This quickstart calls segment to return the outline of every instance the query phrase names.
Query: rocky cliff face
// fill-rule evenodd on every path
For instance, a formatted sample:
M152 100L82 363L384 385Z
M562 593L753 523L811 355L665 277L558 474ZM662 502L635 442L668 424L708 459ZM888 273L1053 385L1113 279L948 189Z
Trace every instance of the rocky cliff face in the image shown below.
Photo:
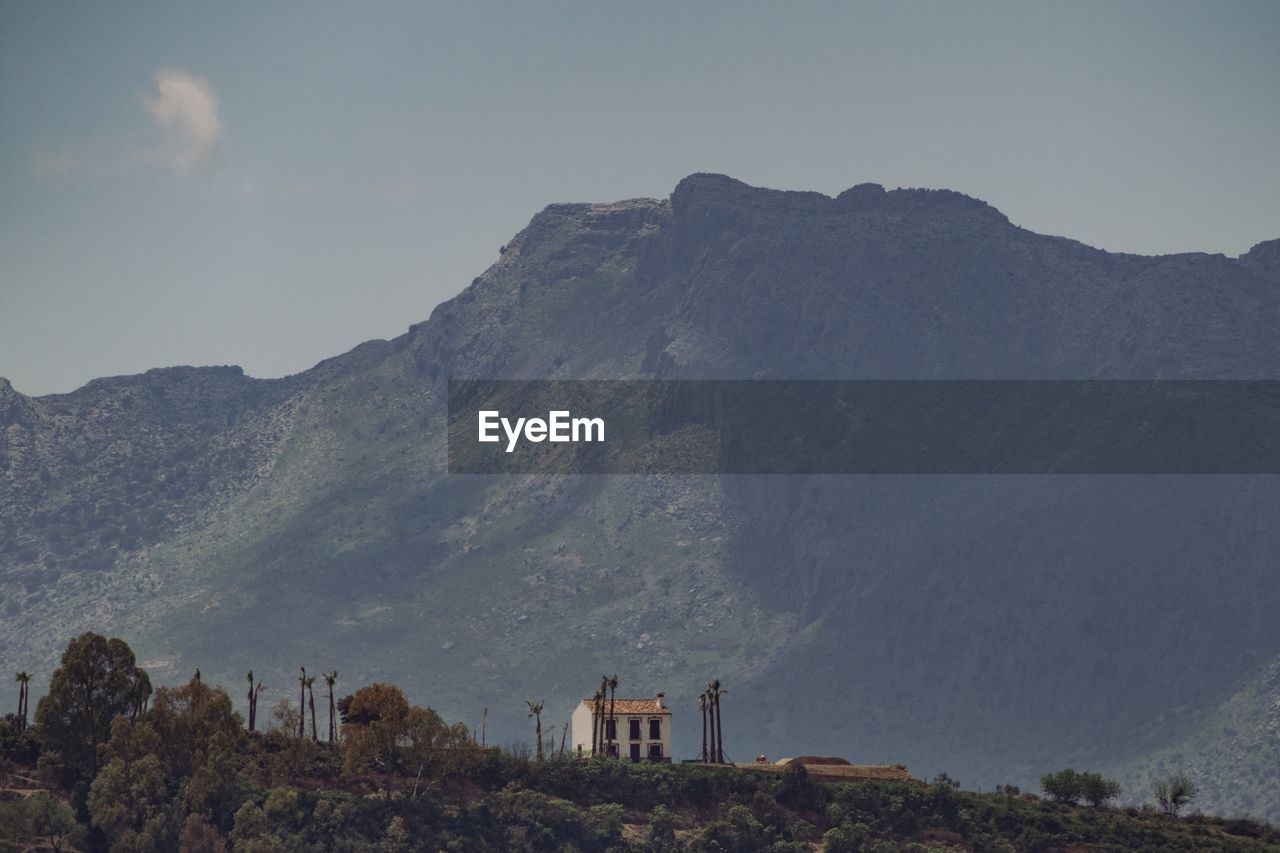
M968 784L1027 783L1040 771L1071 762L1118 768L1137 786L1173 754L1212 784L1209 806L1260 813L1280 798L1280 780L1268 771L1200 763L1221 750L1224 713L1261 731L1276 724L1273 663L1280 655L1279 591L1270 581L1280 489L1268 478L785 477L451 478L444 474L444 381L450 377L675 377L970 378L1280 377L1280 272L1274 240L1241 257L1117 255L1017 228L987 204L952 192L858 186L836 197L755 189L722 176L692 175L667 200L552 206L537 215L481 277L395 341L369 343L285 381L250 380L236 368L177 368L94 382L72 394L31 400L0 381L0 647L7 662L46 670L68 636L89 626L127 635L162 681L198 667L234 684L249 667L286 679L299 664L340 670L347 684L391 678L449 716L472 722L487 703L501 737L523 735L522 698L538 695L565 714L603 671L619 672L627 692L663 689L689 722L700 682L717 675L727 682L728 746L735 755L827 752L952 772ZM676 735L686 750L696 733L687 721Z

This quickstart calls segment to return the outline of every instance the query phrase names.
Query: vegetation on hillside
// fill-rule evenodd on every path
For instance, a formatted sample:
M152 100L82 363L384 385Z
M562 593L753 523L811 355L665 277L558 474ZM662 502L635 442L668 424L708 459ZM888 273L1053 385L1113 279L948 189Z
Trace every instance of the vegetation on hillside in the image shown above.
M479 746L464 725L447 723L431 709L416 706L393 684L370 684L330 703L329 738L320 739L306 674L297 701L281 700L266 731L250 731L222 687L206 685L198 672L183 686L152 689L124 642L88 633L71 642L30 727L16 714L0 722L0 754L5 778L0 795L0 842L15 849L152 851L457 850L830 850L1280 850L1280 831L1255 821L1176 816L1177 808L1115 809L1105 804L1116 795L1113 781L1068 769L1043 779L1048 801L1006 787L991 795L966 792L945 775L933 782L821 782L796 763L781 773L750 773L730 766L649 764L549 750L539 761L528 748L504 750ZM1173 780L1165 794L1186 803L1188 780ZM537 728L540 702L528 707Z

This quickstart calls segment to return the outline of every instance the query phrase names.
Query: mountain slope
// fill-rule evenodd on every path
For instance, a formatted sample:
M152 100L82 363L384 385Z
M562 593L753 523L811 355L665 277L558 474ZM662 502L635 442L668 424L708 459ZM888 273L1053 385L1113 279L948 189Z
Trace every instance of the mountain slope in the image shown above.
M199 667L233 685L251 666L284 696L297 665L339 669L346 684L390 678L450 716L474 723L487 703L497 737L524 736L523 698L544 698L564 716L603 672L620 672L626 694L664 689L685 715L676 732L686 751L696 735L692 698L710 676L727 681L728 747L736 755L828 752L908 764L917 772L947 769L969 784L1020 783L1067 761L1133 767L1211 724L1217 709L1280 657L1279 591L1270 580L1280 488L1268 477L815 477L451 478L444 474L444 382L449 377L1144 378L1280 377L1280 241L1240 257L1117 255L1018 228L985 203L951 192L858 186L836 197L756 189L718 175L692 175L666 199L552 206L539 213L480 278L398 339L367 344L284 381L249 380L235 368L175 369L95 382L69 395L30 399L0 383L0 586L7 614L0 636L4 659L45 670L68 635L86 626L119 631L135 642L160 679ZM1242 767L1208 805L1243 807L1241 789L1267 791L1257 803L1280 802L1280 781ZM1274 687L1247 694L1275 701Z

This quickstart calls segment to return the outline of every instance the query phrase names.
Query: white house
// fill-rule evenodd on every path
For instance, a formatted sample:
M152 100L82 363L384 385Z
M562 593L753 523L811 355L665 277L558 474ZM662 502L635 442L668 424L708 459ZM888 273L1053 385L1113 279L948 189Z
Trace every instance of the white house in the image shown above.
M613 718L610 718L610 702L605 700L603 710L605 729L604 753L611 755L627 757L634 761L671 762L671 710L664 704L665 693L659 692L653 699L631 699L617 698L613 703ZM593 722L597 725L594 699L584 698L572 713L573 747L575 753L589 756L592 746Z

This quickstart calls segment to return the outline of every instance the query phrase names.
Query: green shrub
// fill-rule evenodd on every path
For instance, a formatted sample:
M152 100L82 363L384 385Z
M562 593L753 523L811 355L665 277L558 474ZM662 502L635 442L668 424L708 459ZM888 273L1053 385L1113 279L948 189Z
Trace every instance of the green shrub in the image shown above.
M1182 773L1176 773L1157 783L1154 789L1154 794L1161 808L1166 814L1177 815L1182 808L1189 804L1195 799L1199 792L1198 786Z
M1048 797L1056 802L1075 805L1084 795L1084 783L1080 774L1072 768L1067 768L1057 772L1045 774L1041 778L1041 790Z
M724 816L708 822L692 844L691 849L695 851L712 851L731 850L746 853L769 850L769 842L761 824L744 805L730 806Z
M1092 806L1098 807L1119 796L1121 792L1120 786L1116 781L1106 778L1095 772L1081 773L1079 777L1082 797Z
M662 849L668 848L674 845L676 840L675 829L675 820L671 811L665 806L660 804L654 807L649 816L647 831L647 838L650 843Z
M823 836L823 844L827 853L857 853L865 849L865 845L871 835L869 828L862 824L843 824L829 830Z

